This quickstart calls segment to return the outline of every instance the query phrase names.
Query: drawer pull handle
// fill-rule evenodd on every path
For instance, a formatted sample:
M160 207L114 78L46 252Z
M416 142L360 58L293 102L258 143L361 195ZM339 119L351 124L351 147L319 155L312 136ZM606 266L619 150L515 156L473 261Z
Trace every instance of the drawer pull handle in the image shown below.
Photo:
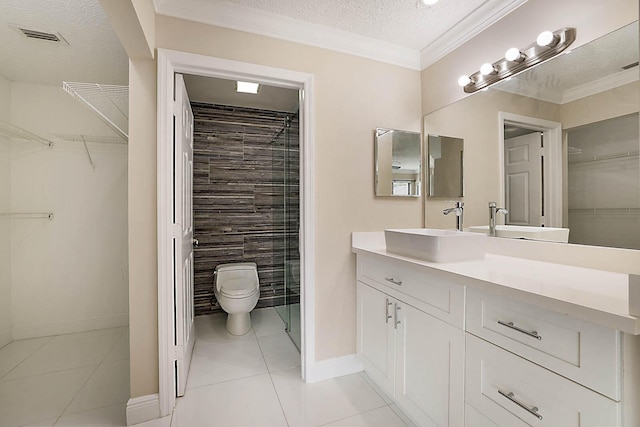
M400 286L402 285L402 281L394 280L396 279L392 278L385 277L385 280L394 284Z
M519 327L515 326L513 322L506 322L499 320L498 319L498 324L499 324L517 331L537 339L538 340L542 340L542 336L537 333L539 332L535 331L528 331Z
M385 323L388 323L388 320L392 318L392 317L389 313L389 306L392 305L392 304L387 297L385 300Z
M523 403L516 399L513 392L509 392L498 390L498 393L525 410L536 417L540 420L544 418L538 412L538 407L534 406L529 406Z

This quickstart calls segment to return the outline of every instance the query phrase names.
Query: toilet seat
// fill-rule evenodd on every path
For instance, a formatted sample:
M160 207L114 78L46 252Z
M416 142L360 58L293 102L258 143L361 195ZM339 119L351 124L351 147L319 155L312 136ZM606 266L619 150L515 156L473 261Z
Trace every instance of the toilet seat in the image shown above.
M257 289L254 287L246 287L246 280L232 280L224 283L224 284L219 291L220 294L229 298L244 298L249 297L256 293Z

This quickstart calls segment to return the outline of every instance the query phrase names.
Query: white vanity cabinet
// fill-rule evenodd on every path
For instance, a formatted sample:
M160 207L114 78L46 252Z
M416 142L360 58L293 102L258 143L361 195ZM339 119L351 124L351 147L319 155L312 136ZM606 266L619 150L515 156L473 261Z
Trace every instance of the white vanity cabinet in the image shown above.
M464 333L462 326L464 307L464 287L456 283L448 283L438 276L401 261L358 256L357 315L357 351L368 375L420 426L445 426L460 427L464 425ZM419 289L418 298L412 296L414 289ZM460 325L454 326L441 318Z
M455 263L432 263L389 254L371 234L363 233L353 244L357 257L357 351L369 376L394 399L418 426L459 427L640 427L640 319L629 314L629 275L488 254L484 260Z

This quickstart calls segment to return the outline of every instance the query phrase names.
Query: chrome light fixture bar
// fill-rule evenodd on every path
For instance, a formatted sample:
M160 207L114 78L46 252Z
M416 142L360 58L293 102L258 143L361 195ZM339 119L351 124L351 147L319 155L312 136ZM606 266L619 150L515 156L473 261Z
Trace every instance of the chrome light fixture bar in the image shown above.
M487 63L483 64L480 70L469 76L461 76L458 81L459 85L463 87L465 93L472 93L487 88L489 86L547 60L557 55L569 47L576 39L576 28L564 28L554 32L546 31L542 33L538 36L537 41L523 50L512 48L506 52L505 57L491 64Z

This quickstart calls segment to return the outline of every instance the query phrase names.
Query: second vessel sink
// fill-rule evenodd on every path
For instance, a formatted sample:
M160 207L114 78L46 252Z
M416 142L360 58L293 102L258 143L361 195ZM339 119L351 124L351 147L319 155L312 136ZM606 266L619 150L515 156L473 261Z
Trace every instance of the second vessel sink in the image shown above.
M384 231L387 252L432 262L451 262L471 260L484 258L486 241L487 237L481 234L451 230L431 229L389 229Z
M567 243L569 235L569 228L538 227L522 226L508 225L496 225L496 237L523 239L556 242ZM473 226L468 228L470 232L489 234L489 226Z

